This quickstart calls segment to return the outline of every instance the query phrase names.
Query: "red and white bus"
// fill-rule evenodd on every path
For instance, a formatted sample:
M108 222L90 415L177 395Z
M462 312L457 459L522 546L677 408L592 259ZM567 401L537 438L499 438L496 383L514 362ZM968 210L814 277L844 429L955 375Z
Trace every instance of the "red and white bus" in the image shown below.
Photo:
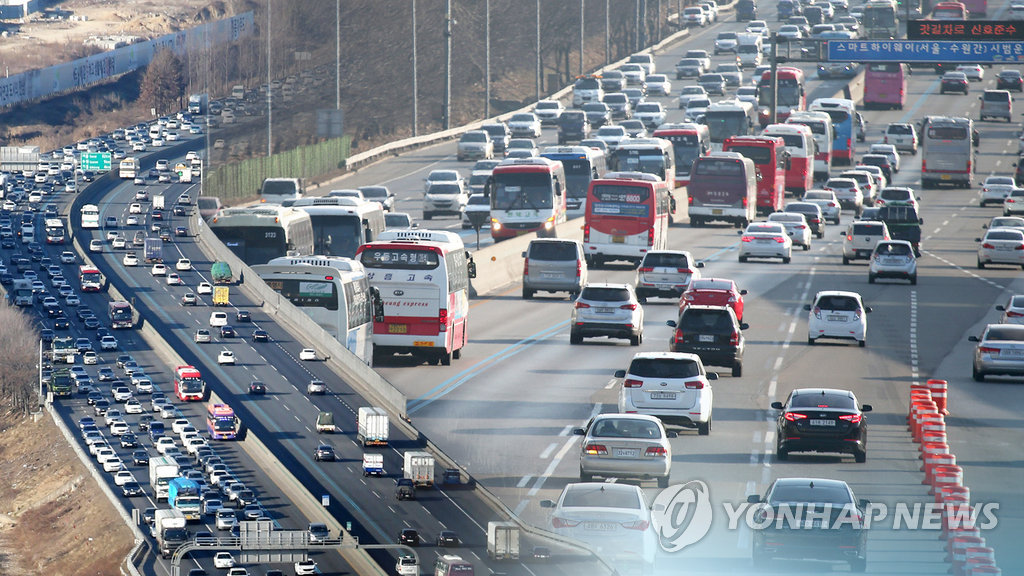
M176 368L174 374L174 392L180 401L202 401L205 394L205 383L198 369L190 365L183 365Z
M592 181L588 193L587 208L583 230L585 255L590 263L598 267L606 261L621 260L640 262L648 251L666 249L671 203L671 190L668 183L652 174L639 172L608 172L604 178Z
M207 419L208 431L212 439L217 440L232 440L236 439L238 430L238 419L233 410L229 405L220 403L211 403L208 407Z
M122 301L113 301L108 304L108 315L110 320L111 328L115 329L132 328L134 323L133 320L133 313L131 305L129 302L121 300Z
M972 16L964 3L952 1L940 2L935 5L929 19L936 20L965 20ZM984 9L982 13L984 16Z
M484 190L490 199L491 235L496 241L511 238L531 232L537 232L539 236L552 236L557 225L566 221L567 217L566 199L567 193L565 173L562 163L545 158L506 159L494 169Z
M907 98L908 79L909 71L906 64L893 62L889 63L868 63L865 70L863 104L866 109L903 109Z
M712 148L709 131L706 125L691 123L682 123L678 124L663 124L654 132L653 136L671 142L675 163L675 186L680 187L688 185L693 164L698 157L709 154Z
M758 214L767 215L782 209L785 192L785 181L788 164L788 154L785 149L785 144L783 138L770 136L734 136L724 140L723 152L735 152L752 160L755 166L758 185L756 206Z
M805 76L802 69L793 67L778 67L778 84L777 89L778 103L776 109L776 122L783 122L794 112L806 110L806 91ZM772 98L771 87L771 71L764 71L758 84L759 123L764 127L771 122L770 107Z
M815 179L826 180L829 176L830 167L833 160L833 152L834 130L830 116L823 112L804 111L791 114L785 124L800 124L808 126L811 130L815 141L815 150L813 174Z
M103 279L101 273L96 267L89 265L81 265L79 269L80 275L80 289L84 292L96 292L101 291Z
M442 365L450 365L452 360L459 358L468 338L467 327L469 304L469 279L475 277L475 267L459 236L453 232L415 229L386 230L378 236L378 240L359 246L356 258L363 264L370 286L379 290L384 308L383 320L375 320L373 328L374 357L398 353L408 353Z
M786 170L785 189L798 197L803 196L804 192L813 187L813 164L816 152L816 144L810 127L802 124L769 124L763 131L762 135L782 138L789 157L789 162Z

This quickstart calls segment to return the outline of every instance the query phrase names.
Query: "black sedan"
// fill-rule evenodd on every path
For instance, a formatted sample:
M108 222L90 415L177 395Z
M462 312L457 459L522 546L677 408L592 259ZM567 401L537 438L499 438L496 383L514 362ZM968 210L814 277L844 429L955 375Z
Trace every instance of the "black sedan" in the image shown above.
M238 335L235 330L232 326L226 325L221 327L220 334L221 338L234 338Z
M399 536L398 543L401 544L414 547L418 546L420 541L419 535L417 530L409 528L402 530Z
M252 337L253 342L269 342L270 338L268 332L262 329L253 330Z
M455 547L460 546L461 542L456 532L449 530L443 530L438 534L437 541L437 546L442 547Z
M951 71L944 74L941 79L940 86L940 94L945 94L948 92L955 92L965 94L969 94L969 82L966 75L962 72Z
M130 481L122 485L122 492L125 497L137 497L145 495L143 490L139 483L134 481Z
M266 387L264 383L259 381L252 381L249 387L248 393L251 395L266 395Z
M147 451L140 449L132 452L132 460L134 465L144 466L149 464L150 459Z
M997 82L996 89L1002 89L1020 92L1024 92L1024 77L1019 70L1013 69L1006 69L997 74Z
M53 325L55 330L68 330L70 327L70 321L65 317L60 317L55 320Z
M867 424L864 414L872 409L870 405L859 405L853 393L845 390L821 388L809 388L793 390L785 402L772 402L772 408L780 411L777 421L777 438L776 455L778 460L786 460L791 452L852 453L858 463L866 462Z

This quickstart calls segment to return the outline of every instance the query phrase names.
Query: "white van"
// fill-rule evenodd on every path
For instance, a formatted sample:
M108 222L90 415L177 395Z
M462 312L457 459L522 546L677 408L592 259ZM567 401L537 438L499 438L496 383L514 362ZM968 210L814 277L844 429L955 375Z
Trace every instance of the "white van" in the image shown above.
M224 312L220 312L216 311L211 313L209 324L212 327L222 327L227 325L227 314Z
M757 66L761 65L763 57L763 38L760 34L748 33L742 33L737 35L738 44L736 50L737 64L742 67L749 66Z
M27 244L35 242L35 225L28 223L22 224L21 233L22 243Z

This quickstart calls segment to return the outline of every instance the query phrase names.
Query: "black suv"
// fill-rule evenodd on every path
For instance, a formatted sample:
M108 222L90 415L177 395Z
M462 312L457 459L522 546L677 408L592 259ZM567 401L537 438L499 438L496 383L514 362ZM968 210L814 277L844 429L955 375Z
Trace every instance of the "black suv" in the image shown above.
M581 110L566 110L561 115L558 121L558 144L563 145L571 141L578 141L589 137L591 129L586 113Z
M748 324L739 322L731 308L726 306L713 306L691 305L683 309L678 321L669 320L665 323L675 329L669 343L670 352L692 353L699 356L705 365L731 367L733 377L742 377L742 362L745 345L745 341L742 331L748 328Z

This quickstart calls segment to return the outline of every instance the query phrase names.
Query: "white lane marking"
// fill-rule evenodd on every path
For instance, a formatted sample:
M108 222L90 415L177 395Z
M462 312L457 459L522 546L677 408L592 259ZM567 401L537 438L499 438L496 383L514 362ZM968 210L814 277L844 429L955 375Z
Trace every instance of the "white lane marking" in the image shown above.
M558 436L560 437L564 437L569 435L573 429L574 429L572 425L567 425L559 432Z
M554 451L558 447L557 443L551 443L542 451L539 457L542 459L548 459Z
M608 382L608 384L603 388L606 390L612 389L615 385L617 380L613 379Z
M526 475L521 478L517 484L517 488L524 488L529 482L529 481L532 477L532 475Z
M528 491L527 495L531 497L536 495L539 491L548 477L552 475L563 458L576 442L577 437L573 436L568 438L561 448L552 460L542 475L538 477L532 488Z

